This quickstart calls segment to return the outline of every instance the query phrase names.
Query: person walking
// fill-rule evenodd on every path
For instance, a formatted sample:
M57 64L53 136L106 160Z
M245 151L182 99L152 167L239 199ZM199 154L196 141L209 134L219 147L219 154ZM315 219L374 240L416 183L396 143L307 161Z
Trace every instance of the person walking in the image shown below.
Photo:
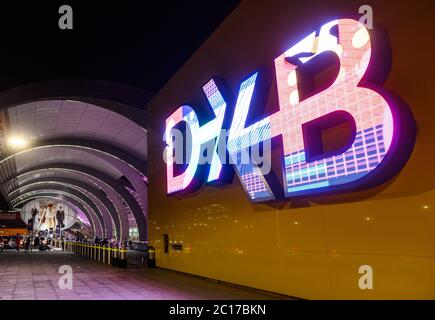
M61 243L62 251L64 251L65 245L64 237L61 238Z
M30 242L30 237L27 237L24 244L25 248L25 251L28 252L29 252Z
M40 241L40 239L37 235L34 240L34 244L32 244L36 247L39 247Z
M35 206L31 209L31 216L32 222L34 225L36 216L38 213L38 211Z
M19 251L20 241L21 243L20 238L18 234L15 239L16 248L17 252Z

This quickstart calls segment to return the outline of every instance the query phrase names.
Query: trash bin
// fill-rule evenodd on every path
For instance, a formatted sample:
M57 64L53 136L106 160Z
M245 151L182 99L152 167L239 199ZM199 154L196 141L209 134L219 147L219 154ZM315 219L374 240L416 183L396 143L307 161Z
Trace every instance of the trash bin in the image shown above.
M155 268L156 264L155 255L155 248L153 246L149 246L148 249L148 255L147 264L148 268Z

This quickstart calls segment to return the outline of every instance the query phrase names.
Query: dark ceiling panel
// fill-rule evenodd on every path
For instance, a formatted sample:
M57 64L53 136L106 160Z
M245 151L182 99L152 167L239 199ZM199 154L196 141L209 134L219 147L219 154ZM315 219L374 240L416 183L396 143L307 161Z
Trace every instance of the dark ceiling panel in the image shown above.
M61 30L58 26L58 9L65 1L3 1L0 5L0 26L3 50L0 51L0 90L32 82L62 78L80 78L113 81L138 87L155 92L177 71L235 7L240 1L232 0L208 1L124 1L120 6L120 2L104 1L71 1L67 3L73 7L73 30Z

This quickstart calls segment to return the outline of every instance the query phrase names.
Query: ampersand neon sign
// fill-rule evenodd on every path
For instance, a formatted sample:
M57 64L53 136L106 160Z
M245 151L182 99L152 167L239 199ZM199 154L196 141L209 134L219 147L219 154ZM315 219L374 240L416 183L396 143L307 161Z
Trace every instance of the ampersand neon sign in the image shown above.
M400 99L380 87L381 66L388 64L373 46L375 40L361 23L352 19L339 19L327 23L301 40L275 59L275 69L278 93L279 111L253 123L247 123L248 116L253 112L251 106L259 77L255 72L241 83L231 121L224 121L229 107L214 80L204 85L203 90L214 112L215 118L201 127L195 112L190 106L182 106L167 118L165 135L167 168L167 194L173 194L186 191L194 184L202 145L210 141L226 142L226 151L233 168L251 201L259 202L273 200L283 197L311 196L319 193L353 191L373 187L388 180L402 168L411 154L415 138L415 126L410 111ZM273 174L265 174L254 161L242 162L238 161L242 152L275 139L282 141L282 176L277 185ZM170 131L183 120L190 129L192 146L188 166L181 174L174 175L173 139ZM218 182L227 166L224 157L218 155L217 148L213 148L210 164L202 182ZM333 81L322 87L316 86L316 76L324 69L335 65ZM324 144L330 128L346 127L345 133L333 147ZM229 130L227 142L220 132L222 128Z

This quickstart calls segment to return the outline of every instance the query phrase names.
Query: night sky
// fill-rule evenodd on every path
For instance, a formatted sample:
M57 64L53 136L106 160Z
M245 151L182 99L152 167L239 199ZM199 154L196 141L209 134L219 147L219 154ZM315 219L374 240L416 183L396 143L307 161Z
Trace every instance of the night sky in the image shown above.
M241 1L211 1L159 1L155 3L148 1L16 1L11 4L5 1L0 4L0 91L31 82L66 78L75 78L113 81L145 89L155 93L160 89ZM73 11L73 30L62 30L58 27L59 7L64 4L72 5Z

